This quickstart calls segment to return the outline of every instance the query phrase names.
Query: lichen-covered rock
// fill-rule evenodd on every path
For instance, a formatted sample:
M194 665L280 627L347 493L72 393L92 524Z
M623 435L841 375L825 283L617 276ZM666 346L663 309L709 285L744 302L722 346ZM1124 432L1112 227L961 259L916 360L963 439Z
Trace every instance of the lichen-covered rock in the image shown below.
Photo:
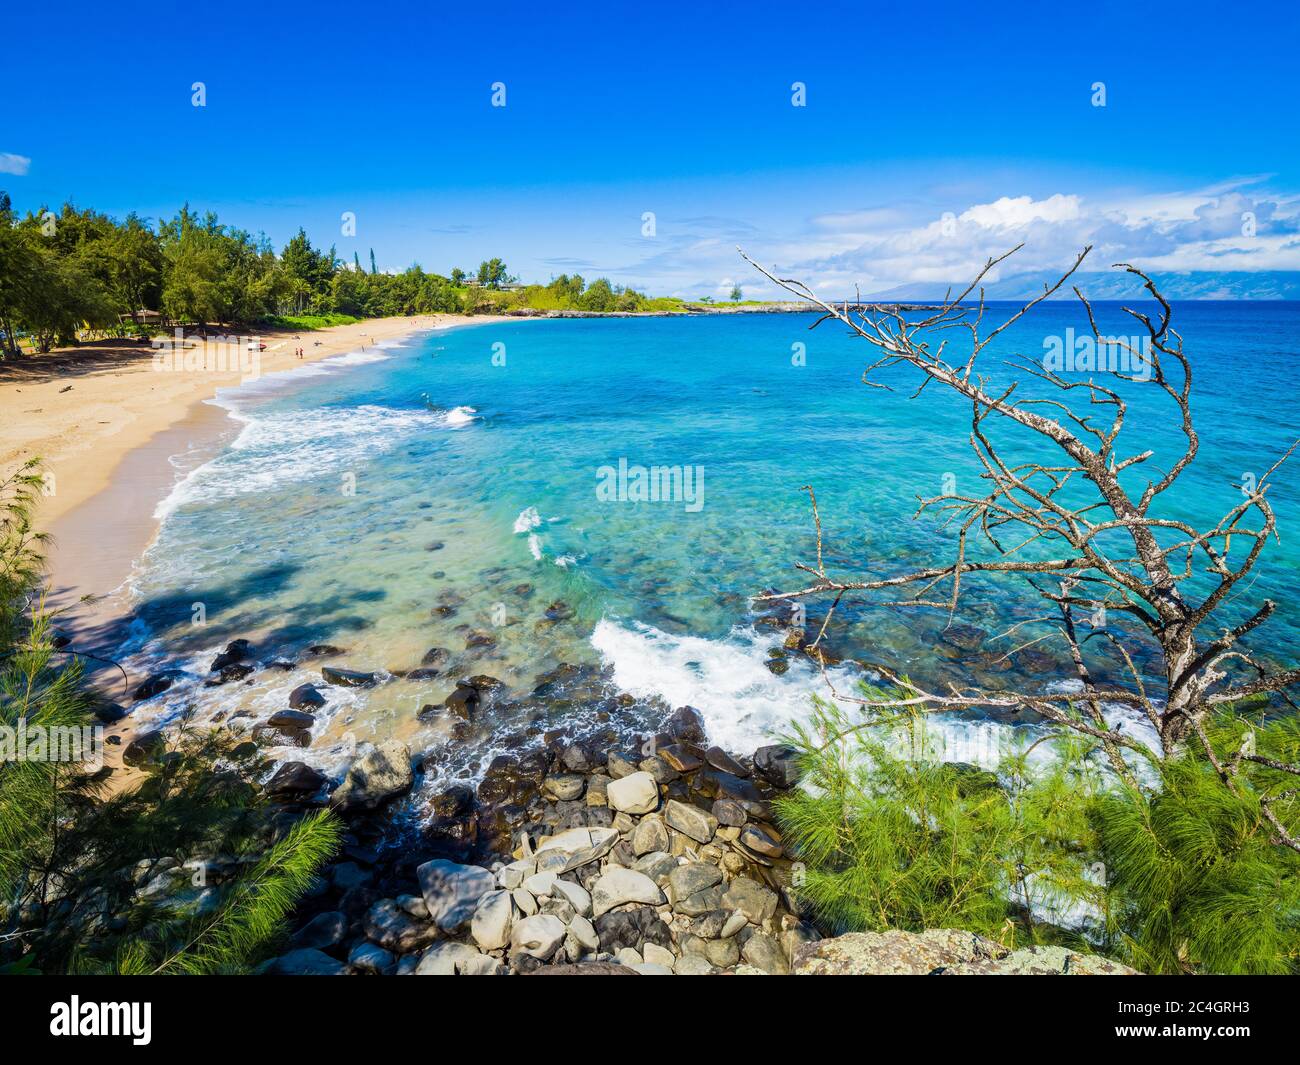
M951 929L934 929L917 933L895 930L878 933L853 933L802 945L796 949L793 970L796 975L974 975L1031 975L1035 974L1074 975L1135 974L1135 970L1098 956L1079 954L1062 947L1032 947L1012 952L994 941L970 932Z

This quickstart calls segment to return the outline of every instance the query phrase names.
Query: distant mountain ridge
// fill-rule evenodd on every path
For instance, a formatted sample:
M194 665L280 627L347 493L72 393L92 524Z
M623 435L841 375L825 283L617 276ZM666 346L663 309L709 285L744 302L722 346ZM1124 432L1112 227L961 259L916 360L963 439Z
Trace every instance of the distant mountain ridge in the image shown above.
M1300 271L1192 271L1188 272L1155 272L1150 275L1164 296L1173 300L1300 300ZM1090 300L1136 299L1142 295L1142 284L1135 276L1118 270L1077 273L1071 280ZM1019 274L985 285L986 298L992 300L1022 300L1041 295L1044 285L1052 285L1059 277L1059 273L1037 271ZM908 300L942 300L949 286L942 283L920 282L901 285L865 298L893 301ZM1075 298L1068 284L1055 294L1054 298ZM959 293L968 281L952 284L953 294Z

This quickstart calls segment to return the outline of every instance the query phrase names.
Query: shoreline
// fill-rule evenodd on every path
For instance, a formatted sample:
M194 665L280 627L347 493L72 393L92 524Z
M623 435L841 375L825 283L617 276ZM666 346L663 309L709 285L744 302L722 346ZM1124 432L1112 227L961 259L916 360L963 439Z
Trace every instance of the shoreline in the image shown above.
M50 535L46 564L50 608L63 611L72 628L84 635L108 624L119 611L123 588L136 562L153 542L160 525L154 510L181 477L216 454L238 431L238 423L224 410L210 403L219 390L240 387L240 371L156 372L150 345L88 345L0 365L0 422L14 430L0 445L0 475L6 476L32 457L42 458L49 483L36 517L38 527ZM437 314L369 320L312 331L264 331L259 377L282 373L420 331L505 320L500 316ZM304 347L303 358L294 356L294 347Z

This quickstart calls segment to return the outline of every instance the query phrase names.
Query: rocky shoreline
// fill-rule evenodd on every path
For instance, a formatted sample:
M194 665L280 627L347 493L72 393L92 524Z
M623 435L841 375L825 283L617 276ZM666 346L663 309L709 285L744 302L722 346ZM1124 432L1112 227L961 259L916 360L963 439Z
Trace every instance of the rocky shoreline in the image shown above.
M331 778L301 760L276 764L261 786L287 832L299 816L327 805L344 819L348 830L340 853L299 905L287 951L262 966L269 975L1068 973L1132 972L1105 959L1054 947L1014 951L961 930L851 934L825 939L799 903L802 866L787 852L774 815L773 801L798 783L795 751L775 743L740 757L710 743L700 712L688 706L664 712L658 732L631 735L609 727L522 732L516 748L491 759L476 785L455 782L431 794L427 784L437 777L437 751L414 753L398 740L362 745L340 778ZM514 712L501 681L483 674L459 679L441 703L425 705L419 716L447 717L453 742L476 744L488 706ZM314 712L328 701L313 682L297 685L285 708L260 722L232 719L248 753L263 746L309 746ZM609 722L609 698L593 699L596 680L569 666L538 678L537 699L556 698L575 718ZM235 640L213 661L207 684L242 682L253 669L248 641ZM164 756L162 729L138 735L124 750L124 762L141 767ZM321 686L370 686L377 676L328 664L318 666ZM182 870L181 862L165 858L133 873L142 892ZM167 672L148 677L135 691L137 701L160 694L172 684ZM325 644L306 649L310 659L341 653Z

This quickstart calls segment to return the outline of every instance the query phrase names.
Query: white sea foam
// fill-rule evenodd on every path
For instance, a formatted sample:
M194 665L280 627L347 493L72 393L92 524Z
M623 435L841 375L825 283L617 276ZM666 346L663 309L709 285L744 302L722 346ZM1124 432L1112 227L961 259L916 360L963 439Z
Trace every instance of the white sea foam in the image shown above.
M613 683L638 698L660 697L673 707L692 705L703 713L711 740L729 750L747 751L770 741L771 734L807 712L813 692L825 693L825 685L811 662L792 662L784 676L775 675L764 665L767 650L778 642L775 635L762 636L750 629L736 629L723 640L670 634L640 622L625 624L605 618L597 624L590 640L606 666L613 668ZM853 676L847 669L831 670L837 688L849 689Z
M388 451L418 432L455 426L450 413L399 409L370 405L348 408L321 407L309 412L294 410L252 415L233 409L230 414L245 425L226 451L193 470L156 507L154 517L163 521L183 505L229 499L267 491L286 483L302 483L318 477L355 469L375 456Z
M452 427L461 427L469 424L477 419L477 412L475 408L470 406L457 406L445 412L446 423Z
M780 645L780 636L737 627L723 640L674 635L642 623L626 624L603 618L594 629L590 642L613 672L614 684L638 698L659 697L672 706L692 705L703 713L711 740L730 750L745 752L769 742L790 723L807 716L814 693L833 701L833 696L813 662L791 655L787 672L776 676L765 665L770 649ZM994 769L1020 733L1039 734L1032 726L1018 726L940 713L927 718L927 756ZM844 666L827 670L835 691L843 695L855 693L855 681L863 675L856 667ZM1037 759L1053 757L1046 745L1034 752Z
M539 512L535 506L529 506L520 512L514 523L513 530L515 534L525 533L540 526L542 522Z

